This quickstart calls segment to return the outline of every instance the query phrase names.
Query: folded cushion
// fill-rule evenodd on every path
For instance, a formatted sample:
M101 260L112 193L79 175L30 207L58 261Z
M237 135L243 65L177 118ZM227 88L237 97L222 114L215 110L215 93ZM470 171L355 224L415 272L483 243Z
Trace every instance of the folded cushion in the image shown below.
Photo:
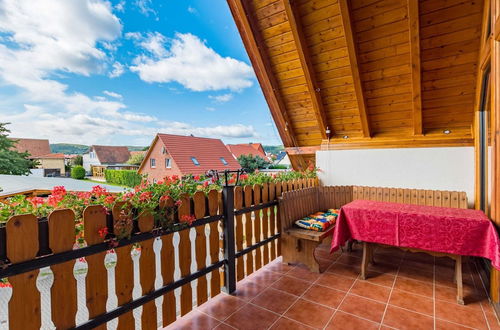
M331 225L335 224L335 222L339 212L339 210L335 209L330 209L325 212L317 212L301 219L296 221L295 224L299 227L305 229L317 231L326 231Z

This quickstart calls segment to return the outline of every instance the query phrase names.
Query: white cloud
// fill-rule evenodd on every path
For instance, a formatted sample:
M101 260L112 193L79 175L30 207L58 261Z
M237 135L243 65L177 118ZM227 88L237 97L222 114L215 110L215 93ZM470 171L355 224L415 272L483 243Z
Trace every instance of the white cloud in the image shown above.
M233 94L229 93L225 94L219 95L212 96L214 95L209 95L208 98L213 100L218 103L224 103L229 101L233 98Z
M196 14L198 13L196 8L192 7L193 6L188 6L187 11L192 14Z
M158 20L158 14L152 7L152 1L150 0L136 0L135 3L135 4L141 13L147 17L151 16L155 17L155 20Z
M252 86L252 80L254 76L253 70L248 64L230 57L223 57L210 48L195 35L177 33L170 43L170 48L161 47L166 51L160 54L155 48L146 47L142 44L149 36L140 39L142 47L151 55L142 55L134 58L134 65L130 67L131 71L137 72L142 80L151 83L156 82L160 83L177 82L186 88L195 91L222 90L226 89L239 90Z
M139 44L142 48L148 51L158 58L163 57L168 55L167 51L164 47L166 40L165 36L158 32L148 33L146 37L142 39Z
M115 10L119 12L124 12L125 8L125 1L123 0L121 1L114 6Z
M113 70L109 72L108 76L111 78L115 78L121 76L124 72L124 67L121 63L117 62L114 62L112 66L113 68Z
M106 90L104 90L103 93L104 94L117 99L121 99L124 97L121 94L114 92Z

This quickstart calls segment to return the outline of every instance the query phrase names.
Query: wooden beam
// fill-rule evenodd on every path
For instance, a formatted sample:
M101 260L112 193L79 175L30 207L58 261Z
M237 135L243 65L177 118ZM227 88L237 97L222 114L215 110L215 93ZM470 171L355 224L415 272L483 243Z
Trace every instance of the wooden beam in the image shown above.
M363 135L366 137L370 137L370 130L363 90L362 84L359 72L358 60L357 55L357 50L354 38L351 22L348 0L339 0L338 2L344 30L352 75L355 92L357 101Z
M294 133L287 116L285 104L282 100L276 80L271 69L267 54L265 54L263 47L264 43L261 39L260 33L256 27L252 11L248 9L249 2L244 0L227 0L228 4L250 59L260 85L262 89L281 138L285 146L289 147L298 145L295 139Z
M418 0L408 0L408 15L409 31L410 53L411 69L412 91L413 115L413 131L414 135L423 135L422 107L421 92L421 76L420 53L419 19L419 15Z
M304 75L312 102L313 111L316 118L322 139L327 138L326 130L327 128L327 119L320 93L320 89L315 76L313 65L310 58L306 41L304 36L299 14L293 0L283 0L286 15L290 25L296 49L298 53Z
M313 155L317 152L315 151L321 150L321 146L311 146L309 147L289 147L285 148L285 152L286 151L288 155Z

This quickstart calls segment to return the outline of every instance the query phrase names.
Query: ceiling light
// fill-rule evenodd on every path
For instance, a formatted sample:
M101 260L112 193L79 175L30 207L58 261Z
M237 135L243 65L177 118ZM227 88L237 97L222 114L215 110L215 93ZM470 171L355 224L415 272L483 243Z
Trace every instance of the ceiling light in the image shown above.
M343 138L343 139L347 139L350 137L348 135L344 135Z
M450 134L451 132L451 130L447 129L443 130L443 133L446 134Z

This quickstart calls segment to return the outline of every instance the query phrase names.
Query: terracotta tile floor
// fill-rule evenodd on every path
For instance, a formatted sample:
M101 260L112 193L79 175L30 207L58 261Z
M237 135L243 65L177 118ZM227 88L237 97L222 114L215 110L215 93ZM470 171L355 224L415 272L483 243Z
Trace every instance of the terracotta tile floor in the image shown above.
M488 301L486 292L473 263L464 263L464 284L465 306L458 305L455 300L456 293L453 281L454 263L446 258L435 258L426 254L403 252L396 249L378 249L375 253L375 265L369 267L369 278L363 281L358 277L361 261L361 247L357 245L352 253L339 252L332 255L328 253L328 245L323 245L315 252L325 272L320 275L312 273L301 265L291 266L282 264L280 257L237 284L237 292L233 295L221 294L170 325L168 329L368 329L500 329L499 324Z

